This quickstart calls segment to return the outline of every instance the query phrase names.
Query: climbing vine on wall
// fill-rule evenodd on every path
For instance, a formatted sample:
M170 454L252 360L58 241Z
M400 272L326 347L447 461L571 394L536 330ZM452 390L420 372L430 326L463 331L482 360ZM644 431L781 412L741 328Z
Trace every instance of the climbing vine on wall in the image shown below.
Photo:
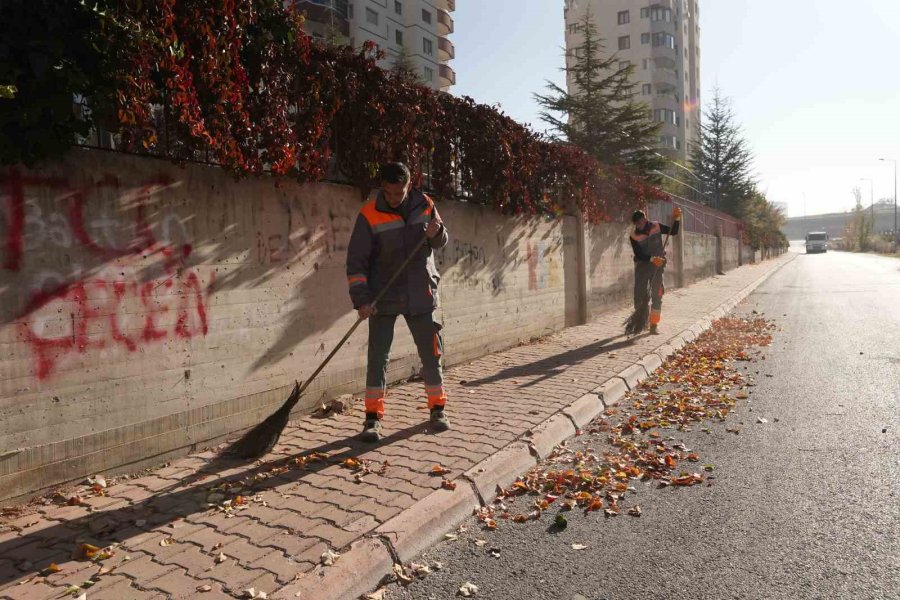
M579 213L592 222L607 220L665 194L620 168L603 166L575 146L550 142L494 108L428 88L377 67L378 54L371 43L360 49L320 44L302 32L302 16L279 0L9 0L0 5L0 87L12 86L16 93L0 95L0 159L4 164L29 163L60 156L91 131L106 130L116 134L122 150L167 156L176 161L202 160L215 163L241 177L269 172L304 182L338 178L364 187L373 184L378 164L390 159L407 161L420 181L442 197L463 197L468 201L492 205L506 214L546 214Z

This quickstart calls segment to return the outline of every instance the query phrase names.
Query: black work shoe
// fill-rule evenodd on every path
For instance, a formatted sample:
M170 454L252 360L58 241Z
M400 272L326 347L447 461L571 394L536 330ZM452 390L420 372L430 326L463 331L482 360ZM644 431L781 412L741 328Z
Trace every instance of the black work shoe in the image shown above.
M376 414L371 413L367 413L363 430L361 433L360 437L364 442L374 443L378 442L383 438L381 423Z
M442 432L450 429L450 424L443 407L436 407L431 409L430 418L430 424L435 431Z
M651 325L650 324L649 333L652 335L656 335L659 333L658 330L658 326L655 324Z

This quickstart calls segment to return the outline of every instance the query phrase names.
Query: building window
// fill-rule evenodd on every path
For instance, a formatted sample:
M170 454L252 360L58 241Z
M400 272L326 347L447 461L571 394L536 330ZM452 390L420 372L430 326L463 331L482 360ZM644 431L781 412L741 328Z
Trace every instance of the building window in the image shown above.
M399 31L395 31L395 40L397 45L399 46L403 46L403 32L398 30Z
M423 37L423 52L428 56L433 56L433 44L432 40Z
M648 7L642 7L640 11L640 14L641 18L649 18L650 14L650 8Z
M434 72L432 68L428 67L424 67L424 77L427 82L433 82L434 80Z
M620 61L619 64L619 70L623 70L628 68L632 65L631 61L625 61Z
M650 43L651 41L651 34L649 33L642 33L641 36L641 43L645 45Z
M663 32L659 32L652 35L652 45L655 47L667 47L671 49L675 49L675 40L674 36L668 33Z
M649 69L650 65L650 59L645 59L647 58L643 59L642 64L643 69L645 70Z
M398 0L395 0L394 4L395 12L396 14L401 15L402 15L402 2Z
M426 23L431 24L432 20L432 16L430 11L423 9L422 12L422 21Z
M679 139L675 136L668 136L664 135L659 138L660 145L667 148L672 148L677 150L681 148L681 143Z
M643 84L642 89L642 95L648 96L647 95L652 95L652 85L650 84Z
M624 11L617 12L618 24L622 25L630 23L630 13L629 9Z
M378 25L379 20L378 17L378 13L374 10L370 8L366 8L366 21L371 24Z
M620 36L618 39L618 50L625 50L630 49L630 36Z
M654 109L652 119L657 122L666 123L674 125L679 125L679 119L674 110L667 109Z
M661 8L657 7L650 10L650 15L651 21L656 22L672 22L672 10L667 8Z
M568 25L568 33L573 34L577 33L579 29L579 24L577 23L572 23Z

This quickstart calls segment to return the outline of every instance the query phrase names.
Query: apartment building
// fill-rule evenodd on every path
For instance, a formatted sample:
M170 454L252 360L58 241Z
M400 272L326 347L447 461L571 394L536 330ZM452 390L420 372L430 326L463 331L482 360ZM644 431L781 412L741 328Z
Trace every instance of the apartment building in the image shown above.
M455 82L456 75L449 63L455 56L455 48L448 36L454 32L454 22L451 14L455 9L455 0L288 0L294 2L307 16L306 29L313 36L359 47L367 40L373 40L386 55L380 64L384 68L391 68L403 52L423 83L446 92Z
M565 0L566 47L570 56L584 40L578 27L588 13L607 52L616 54L621 65L635 65L634 75L638 99L646 102L652 119L662 123L659 139L660 152L676 160L685 161L689 156L691 146L699 140L701 112L699 0ZM571 78L568 83L570 94L575 92Z

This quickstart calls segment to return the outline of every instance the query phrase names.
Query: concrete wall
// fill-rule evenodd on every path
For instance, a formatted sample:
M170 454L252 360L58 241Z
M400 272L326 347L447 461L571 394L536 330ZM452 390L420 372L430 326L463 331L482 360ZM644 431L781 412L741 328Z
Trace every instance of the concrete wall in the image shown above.
M634 269L633 254L628 237L631 227L621 224L610 223L587 227L588 264L588 302L591 315L597 315L625 304L632 302L634 283Z
M236 182L220 169L191 165L181 169L167 162L82 149L38 171L6 169L0 173L0 499L14 498L98 472L121 472L159 463L259 422L283 402L295 380L308 376L356 320L348 298L344 262L350 231L364 197L358 189L330 184L307 185L261 179ZM449 245L435 254L442 276L438 317L445 325L445 358L448 365L466 361L585 321L591 315L631 302L633 264L625 225L586 226L576 219L512 219L466 203L440 202L438 208L452 235ZM366 335L364 325L306 392L301 405L307 409L327 397L364 388ZM713 274L715 239L688 233L681 244L687 281ZM389 372L393 382L419 370L415 349L403 323L398 326ZM669 286L680 261L674 252L666 278Z
M741 244L741 263L744 265L749 264L753 264L755 261L755 256L753 248L746 244Z
M721 237L722 258L723 271L728 271L740 266L740 242L738 239Z
M237 182L219 169L197 166L182 169L165 162L94 151L76 151L65 161L34 173L8 170L2 173L0 315L0 497L14 496L91 473L151 462L256 423L284 400L293 382L310 373L356 319L348 298L344 264L347 241L362 199L355 188L332 185L301 186L286 181L277 187L267 178ZM442 202L439 209L453 236L450 244L435 255L444 277L441 285L448 363L463 361L563 328L566 322L563 221L504 218L483 207ZM364 385L366 333L363 326L309 389L302 404L311 406L324 396L359 390ZM389 370L393 380L410 376L418 365L410 335L401 324Z
M684 277L686 285L702 279L716 275L716 236L701 234L690 232L684 232Z

